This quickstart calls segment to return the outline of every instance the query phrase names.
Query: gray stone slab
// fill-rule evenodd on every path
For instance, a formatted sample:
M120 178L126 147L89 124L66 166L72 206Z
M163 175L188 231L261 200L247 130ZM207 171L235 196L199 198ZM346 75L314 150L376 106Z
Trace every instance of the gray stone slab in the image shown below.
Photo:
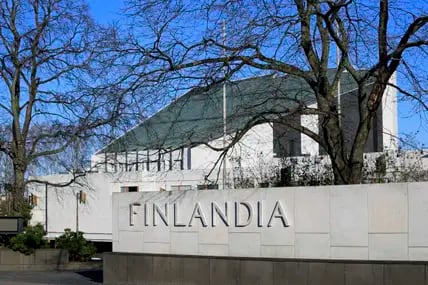
M10 250L0 250L0 258L1 256L0 262L1 260L0 264L5 265L20 265L21 263L21 256L24 254Z
M368 216L367 189L359 185L348 185L346 186L340 186L332 188L330 192L330 204L331 210L330 214L331 220L331 246L368 246Z
M141 228L143 242L139 243L138 229L141 225L141 218L131 230L126 231L125 228L115 227L120 234L116 233L113 247L115 251L192 255L196 254L213 256L254 257L365 260L427 260L428 252L428 205L427 183L411 183L407 184L372 185L354 185L327 187L318 187L314 189L294 188L290 190L285 188L226 191L213 191L164 194L140 193L136 196L127 196L114 207L125 216L123 222L129 218L129 203L133 201L163 204L167 201L171 203L180 203L180 210L183 218L188 215L190 206L200 203L210 223L207 227L197 226L200 222L190 229L174 229L170 220L169 227L160 225ZM231 203L228 214L232 225L234 218L234 202L250 203L253 211L252 223L246 227L226 227L217 215L217 227L212 227L210 204L214 202L220 206L226 202ZM267 212L271 211L276 201L280 201L288 220L290 227L281 226L281 220L277 215L274 222L270 227L266 224L270 216ZM256 219L262 203L264 212L263 219ZM241 222L246 219L246 208L241 206ZM170 204L168 218L172 217L172 204Z
M409 247L409 260L420 261L427 261L428 259L428 247Z
M47 264L47 256L48 252L46 251L40 250L36 250L34 254L35 258L35 264L41 265L46 264Z
M21 255L21 264L24 265L31 265L35 264L35 255L33 254L29 255ZM54 264L56 263L52 263L50 264Z
M331 247L330 250L330 256L332 259L361 260L368 260L369 256L369 252L368 247L347 247L341 246L343 247Z
M273 285L274 276L273 275L273 262L269 261L255 260L241 260L241 271L240 269L241 274L240 283L238 284L245 285Z
M408 260L408 234L369 234L369 260Z
M409 203L409 246L428 246L428 183L412 183L408 185Z
M198 240L200 244L227 244L229 241L229 229L223 224L219 224L218 226L214 227L201 227L198 234Z
M198 254L198 233L194 232L171 232L171 244L170 253L173 254L181 254L194 255Z
M210 261L210 284L214 284L235 285L240 284L240 266L241 260L226 259L222 259L212 258Z
M263 200L264 196L264 191L260 190L248 190L244 190L232 191L227 191L228 200L232 202L230 205L230 210L235 211L235 203L237 203L240 214L238 217L238 223L243 223L247 221L248 215L248 210L243 206L238 203L240 202L244 202L248 203L251 207L253 215L252 216L251 222L248 226L242 227L236 227L236 219L231 219L231 226L228 228L230 233L260 233L262 227L258 227L255 212L257 209L257 202ZM232 217L236 217L233 214Z
M329 233L330 229L330 193L328 188L315 187L314 189L307 189L299 191L295 191L295 231L299 233Z
M143 244L143 247L144 253L166 254L170 253L170 243L165 243L147 242Z
M161 224L155 227L150 227L150 230L145 230L143 234L144 243L145 242L149 242L170 243L170 228L164 225L165 224ZM122 243L121 240L120 243Z
M212 256L228 256L229 252L229 246L226 244L220 245L222 244L199 244L198 249L198 253L199 255Z
M305 234L296 234L295 257L297 258L301 258L326 259L330 257L330 234Z
M182 280L183 270L183 266L181 257L161 256L153 256L153 283L158 284L178 284Z
M137 284L143 282L149 282L153 280L153 257L148 255L129 255L127 262L127 283L133 283Z
M408 233L408 205L407 184L398 183L391 186L392 185L384 184L376 184L372 186L368 192L369 226L369 233Z
M281 258L292 258L294 257L294 253L295 247L293 246L261 246L261 257Z
M274 285L308 285L309 266L309 262L302 262L290 261L284 262L274 262Z
M183 271L182 276L183 284L210 284L210 259L206 258L186 257L182 257L183 267Z
M107 281L108 283L113 284L120 284L127 281L127 268L128 270L127 261L128 255L122 255L111 253L105 253L103 256L103 279Z
M196 202L201 202L199 196L204 197L197 191L175 191L171 192L169 198L168 196L168 201L170 205L176 204L176 222L180 224L185 224L186 226L182 227L172 227L169 229L173 232L197 232L201 227L199 219L196 219L192 225L192 227L187 226L189 223L189 218L190 218ZM170 209L170 224L174 224L173 214L173 206ZM210 209L208 208L202 207L202 211L204 211L205 216L210 212L206 212Z
M44 251L46 255L46 260L45 258L46 264L56 264L54 265L64 264L65 260L64 260L65 258L62 253L64 252L63 250L59 250L55 249L54 250L50 249L46 249L42 250L37 250L36 253L40 251ZM68 263L68 260L67 261Z
M383 264L360 264L347 263L345 266L345 285L374 285L383 284L383 268L384 268Z
M425 285L425 265L409 264L384 264L384 284L393 285Z
M294 245L294 236L296 225L294 214L295 209L294 204L294 189L277 189L279 190L272 189L270 190L263 190L263 210L264 214L263 221L263 227L261 227L261 245ZM271 227L268 227L267 225L272 215L272 211L279 200L283 209L289 226L285 228L280 218L272 219Z
M314 262L309 263L309 276L308 285L332 285L330 284L339 285L345 285L344 268L344 264L340 263L315 262Z
M143 246L144 242L143 238L144 236L143 232L135 231L120 231L119 234L119 238L120 242L119 247L115 250L118 252L142 252L143 250Z
M236 257L260 257L261 250L260 245L260 233L230 233L229 240L229 255Z

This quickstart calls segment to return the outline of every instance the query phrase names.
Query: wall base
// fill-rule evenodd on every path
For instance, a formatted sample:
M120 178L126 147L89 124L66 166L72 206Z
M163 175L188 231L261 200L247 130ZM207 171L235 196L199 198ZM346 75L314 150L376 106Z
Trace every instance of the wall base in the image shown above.
M14 251L9 249L0 249L0 271L27 271L25 270L33 271L56 270L61 270L68 267L67 266L69 263L69 254L67 250L55 249L37 249L33 254L29 255L25 255L19 252Z
M207 284L214 285L219 284L250 285L254 284L271 285L289 284L296 285L363 285L367 284L422 285L428 284L427 262L357 261L329 260L277 259L190 256L122 253L105 253L103 269L104 273L104 284Z

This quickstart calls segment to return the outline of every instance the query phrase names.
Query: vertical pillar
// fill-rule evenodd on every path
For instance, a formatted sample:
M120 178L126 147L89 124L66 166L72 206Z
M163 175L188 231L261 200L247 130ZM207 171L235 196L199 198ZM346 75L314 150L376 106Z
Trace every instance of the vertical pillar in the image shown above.
M150 157L149 150L147 150L147 157L146 166L148 172L150 169Z
M187 169L190 170L191 168L191 147L188 147L187 150Z
M136 151L136 168L135 168L137 172L139 169L139 159L138 148Z
M125 170L127 173L128 169L128 152L126 149L125 154Z
M108 172L108 157L107 152L104 153L105 157L104 165L105 169L105 172Z
M117 152L115 152L114 163L114 171L117 172L117 168L118 160Z
M180 163L180 169L183 170L184 170L184 149L183 146L180 150L180 158L181 156Z
M47 235L48 233L48 185L49 184L45 183L45 229Z

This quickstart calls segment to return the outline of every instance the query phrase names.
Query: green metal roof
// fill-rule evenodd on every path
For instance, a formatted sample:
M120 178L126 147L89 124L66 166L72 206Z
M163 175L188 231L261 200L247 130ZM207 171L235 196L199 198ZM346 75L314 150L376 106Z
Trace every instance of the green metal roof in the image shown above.
M119 152L154 149L175 149L211 141L223 135L223 84L217 84L208 89L196 88L183 95L169 105L123 135L102 149L99 153ZM285 114L297 106L298 102L310 104L316 101L312 91L304 80L293 76L282 77L268 76L262 76L227 83L227 128L228 134L243 129L250 120L258 115L268 112ZM356 87L349 74L343 73L341 83L341 89L343 94Z

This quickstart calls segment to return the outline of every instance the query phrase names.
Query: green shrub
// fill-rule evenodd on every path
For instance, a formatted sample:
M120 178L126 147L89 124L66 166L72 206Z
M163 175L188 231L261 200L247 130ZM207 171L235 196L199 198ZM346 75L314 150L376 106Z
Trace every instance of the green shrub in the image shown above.
M69 229L65 229L65 233L59 237L55 238L56 247L59 248L65 249L69 251L69 256L71 261L87 261L96 253L96 249L94 245L90 242L85 239L82 232L73 232Z
M15 236L10 239L8 247L13 250L18 251L27 255L31 254L35 251L33 250L47 247L47 241L44 237L46 233L45 233L43 225L39 224L33 226L29 226L25 227L23 232Z

